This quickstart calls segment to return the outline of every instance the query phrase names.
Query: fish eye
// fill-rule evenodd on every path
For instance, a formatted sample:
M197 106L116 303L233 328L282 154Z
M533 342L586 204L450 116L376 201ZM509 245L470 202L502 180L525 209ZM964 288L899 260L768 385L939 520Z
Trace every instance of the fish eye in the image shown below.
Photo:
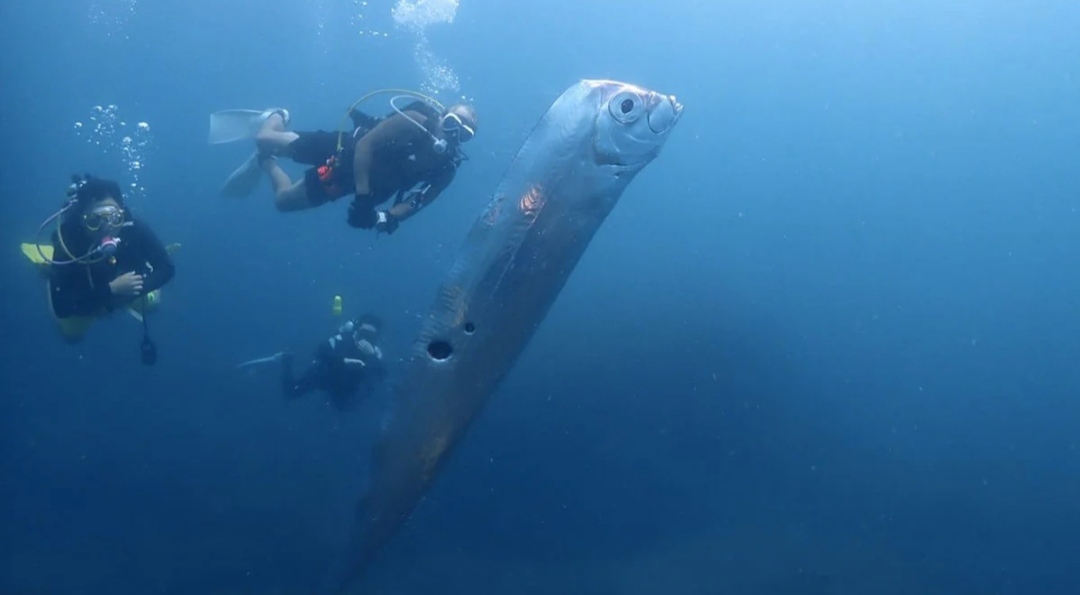
M615 95L609 103L609 111L614 118L618 121L625 124L631 123L640 118L644 111L644 102L640 96L626 90Z

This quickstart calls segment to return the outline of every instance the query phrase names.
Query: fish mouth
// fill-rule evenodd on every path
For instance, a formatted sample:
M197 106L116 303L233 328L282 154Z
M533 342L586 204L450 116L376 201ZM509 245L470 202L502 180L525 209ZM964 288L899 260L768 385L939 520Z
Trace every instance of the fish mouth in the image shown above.
M611 155L613 156L601 157L596 160L597 165L615 169L620 172L629 170L642 168L647 164L648 160L634 159L622 159L620 155Z
M662 98L648 113L648 123L651 130L657 134L663 134L671 130L681 117L683 110L683 105L678 101L674 95L662 96Z

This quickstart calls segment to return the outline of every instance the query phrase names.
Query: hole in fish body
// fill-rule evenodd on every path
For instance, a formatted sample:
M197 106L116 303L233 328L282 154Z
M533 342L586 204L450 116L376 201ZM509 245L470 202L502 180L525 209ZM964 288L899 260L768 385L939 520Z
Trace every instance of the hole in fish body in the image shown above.
M430 357L435 361L442 362L447 360L453 355L453 349L449 342L442 340L432 340L427 347L427 351Z

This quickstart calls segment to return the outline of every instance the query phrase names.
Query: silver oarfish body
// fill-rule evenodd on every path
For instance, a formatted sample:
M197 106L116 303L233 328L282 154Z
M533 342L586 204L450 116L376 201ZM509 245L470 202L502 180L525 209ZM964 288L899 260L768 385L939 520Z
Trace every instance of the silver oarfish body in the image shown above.
M673 97L617 81L584 80L566 90L542 117L513 160L488 205L471 230L439 290L396 388L390 419L374 450L369 487L359 505L353 538L338 577L343 588L356 581L373 556L386 544L413 510L452 449L502 381L546 315L591 240L636 174L657 156L681 114L683 108Z

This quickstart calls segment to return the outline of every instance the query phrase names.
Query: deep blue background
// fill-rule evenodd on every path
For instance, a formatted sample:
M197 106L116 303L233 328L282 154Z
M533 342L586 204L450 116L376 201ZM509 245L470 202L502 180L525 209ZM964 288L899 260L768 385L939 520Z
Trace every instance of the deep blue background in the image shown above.
M355 232L344 224L344 203L288 216L277 214L265 189L244 200L223 201L215 190L248 148L206 145L206 116L217 108L287 106L297 128L334 127L348 103L373 88L424 84L413 56L416 37L390 20L391 2L182 2L49 0L1 5L2 238L0 449L0 593L301 593L317 584L345 535L363 473L367 442L382 410L376 402L342 416L317 399L282 403L270 378L236 373L235 363L286 347L305 351L335 327L329 298L343 294L348 312L377 311L390 321L390 356L401 357L454 252L520 143L551 101L578 78L615 77L679 96L688 110L664 152L630 187L508 380L371 579L378 592L518 593L1065 594L1080 593L1080 512L1078 287L1080 151L1080 8L1073 2L615 2L464 0L453 23L428 30L430 48L454 68L482 120L471 156L449 194L390 238ZM170 242L180 242L179 271L153 324L162 359L152 370L137 364L138 326L122 315L102 324L77 348L56 339L37 277L16 249L59 204L69 174L79 170L127 180L124 159L74 133L95 106L113 103L128 122L147 121L153 130L135 208Z

